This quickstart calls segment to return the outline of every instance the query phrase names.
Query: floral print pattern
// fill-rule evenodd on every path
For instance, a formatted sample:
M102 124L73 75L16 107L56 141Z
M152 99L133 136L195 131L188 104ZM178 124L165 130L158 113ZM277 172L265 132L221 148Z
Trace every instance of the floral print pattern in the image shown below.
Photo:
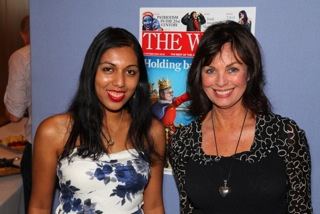
M116 196L121 198L121 204L126 203L126 199L132 202L132 197L140 191L143 190L149 179L145 176L145 172L146 166L141 166L143 162L136 160L133 161L129 160L124 164L120 163L116 160L111 160L110 162L104 161L101 163L97 163L97 167L93 175L97 180L102 181L106 184L110 182L118 182L118 184L110 195L111 196ZM137 167L137 171L132 164L134 163L141 167ZM91 173L89 170L88 174L91 175Z
M62 205L63 212L61 210L57 213L67 213L74 212L78 214L101 214L104 213L100 210L95 210L95 203L91 203L91 199L87 199L83 201L79 198L75 197L76 192L80 190L80 189L72 185L70 180L69 180L64 183L60 181L60 201L62 202L63 206ZM58 174L57 172L59 179L62 175L62 172L58 168Z
M149 163L137 154L130 154L130 158L123 159L109 158L104 157L97 161L93 161L87 158L83 159L74 152L65 160L60 160L57 169L57 173L59 180L60 190L60 204L55 213L99 214L106 213L116 213L109 210L110 203L115 207L119 206L125 209L130 208L130 212L124 213L143 214L142 208L143 200L143 192L149 178L150 168ZM87 164L90 168L84 168ZM79 184L79 180L85 185ZM105 206L105 210L100 208ZM73 171L77 173L69 173ZM86 179L84 183L82 179ZM82 168L78 170L77 167ZM116 210L116 208L110 208ZM108 155L103 155L108 157Z

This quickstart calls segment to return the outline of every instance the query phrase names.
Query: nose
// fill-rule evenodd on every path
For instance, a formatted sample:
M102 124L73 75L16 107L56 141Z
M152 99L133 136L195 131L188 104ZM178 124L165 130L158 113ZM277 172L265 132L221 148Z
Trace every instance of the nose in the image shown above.
M116 71L115 77L113 83L113 84L118 87L123 87L125 83L125 78L123 72L119 71L117 73Z
M221 87L225 86L228 82L228 80L224 72L223 73L219 73L217 74L216 85L220 87Z

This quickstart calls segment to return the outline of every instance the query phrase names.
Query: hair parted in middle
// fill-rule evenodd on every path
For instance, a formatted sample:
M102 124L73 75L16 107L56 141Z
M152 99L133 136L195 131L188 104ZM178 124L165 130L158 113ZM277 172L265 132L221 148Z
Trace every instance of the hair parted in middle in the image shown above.
M139 73L139 81L134 94L125 105L124 107L130 113L132 120L128 133L128 137L134 148L140 152L144 152L148 156L154 152L153 147L153 141L150 136L150 129L152 121L152 115L150 109L151 103L149 95L148 78L144 60L144 56L139 42L133 34L122 28L108 27L104 29L95 37L86 53L81 73L77 91L72 101L68 111L72 117L72 125L71 132L63 152L61 158L66 157L70 154L75 147L76 140L80 138L80 145L77 153L83 157L90 157L95 159L102 155L104 151L103 147L102 134L101 136L103 126L104 108L100 103L95 91L95 77L101 57L106 51L112 48L127 47L132 47L137 58Z
M190 112L192 115L197 116L203 115L210 111L213 105L202 88L201 75L202 68L209 65L217 54L221 52L223 45L230 42L235 56L240 58L239 61L241 61L247 65L248 78L247 87L243 96L243 105L254 113L257 114L263 114L269 112L271 109L270 103L264 92L263 88L265 84L261 53L258 42L251 32L241 25L233 21L222 22L216 23L208 27L201 38L189 71L187 81L187 90L191 97Z

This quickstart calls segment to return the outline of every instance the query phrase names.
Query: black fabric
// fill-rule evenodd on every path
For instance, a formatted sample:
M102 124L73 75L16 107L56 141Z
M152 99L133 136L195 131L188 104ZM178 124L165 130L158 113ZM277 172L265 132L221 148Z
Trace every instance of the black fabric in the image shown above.
M209 165L201 165L191 159L186 166L186 177L185 181L186 191L189 199L197 211L192 213L200 213L207 214L211 213L220 214L218 213L229 214L241 213L250 214L282 214L286 212L288 206L286 197L287 189L285 165L282 159L278 155L274 152L256 164L252 164L231 158L222 158L219 162L215 162ZM219 187L223 185L223 181L229 172L230 171L230 176L228 184L231 188L231 193L225 197L221 197L218 191ZM230 169L232 164L232 169Z
M168 154L180 195L180 213L185 214L205 213L224 214L260 214L264 213L281 214L312 214L311 195L311 162L308 143L304 132L293 120L271 113L266 115L257 115L255 135L250 151L238 153L230 157L223 157L219 162L215 162L216 156L212 155L206 155L201 148L202 138L201 122L200 118L181 128L172 136L171 141L168 145ZM218 194L217 188L223 184L223 180L232 162L233 164L230 180L232 191L230 197L222 199Z
M32 145L31 143L27 143L23 152L21 163L21 173L23 181L24 197L25 209L25 213L27 214L28 212L28 205L30 200L31 194L32 174Z

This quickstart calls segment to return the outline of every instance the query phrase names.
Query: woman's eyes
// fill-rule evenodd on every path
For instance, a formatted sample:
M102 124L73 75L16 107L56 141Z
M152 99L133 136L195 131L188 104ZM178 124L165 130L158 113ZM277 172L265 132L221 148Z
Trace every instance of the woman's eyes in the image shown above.
M206 67L203 69L204 73L209 74L211 74L215 72L216 71L212 68L207 67L206 69Z
M133 76L137 74L139 72L137 70L133 69L128 69L126 72L128 75Z
M136 69L129 69L131 68L125 70L126 74L130 75L128 76L133 76L137 74L139 71ZM109 74L114 72L114 68L112 67L102 67L101 70L106 73L110 73Z
M106 72L107 73L111 73L113 70L113 68L109 67L102 67L102 71Z
M234 73L238 71L239 71L239 69L234 67L232 67L227 70L229 74L230 73Z
M213 74L217 72L214 68L204 68L203 71L207 74ZM234 73L238 72L239 70L239 69L235 67L230 67L232 68L228 68L226 71L231 74Z

